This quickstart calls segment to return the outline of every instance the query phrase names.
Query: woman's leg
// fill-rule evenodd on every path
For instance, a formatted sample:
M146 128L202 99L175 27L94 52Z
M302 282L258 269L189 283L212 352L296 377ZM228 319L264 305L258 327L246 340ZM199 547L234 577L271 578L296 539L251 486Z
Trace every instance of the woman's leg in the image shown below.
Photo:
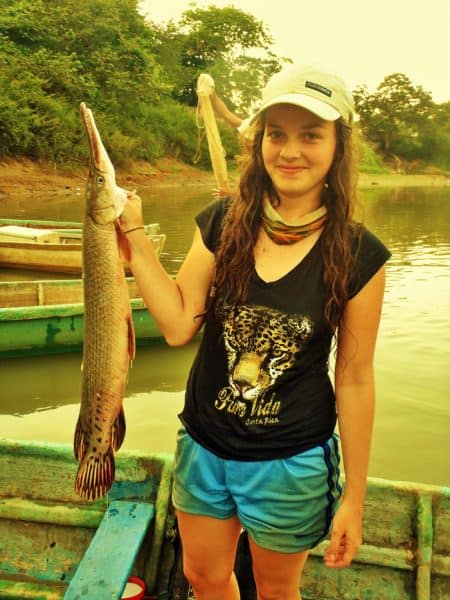
M235 516L224 520L190 514L177 510L177 517L183 550L183 566L185 575L194 591L196 600L239 600L239 590L233 571L237 546L241 529L241 525Z
M308 551L293 553L281 553L262 548L256 544L249 535L249 539L253 563L253 569L257 590L257 600L301 600L300 587L301 575L308 556Z

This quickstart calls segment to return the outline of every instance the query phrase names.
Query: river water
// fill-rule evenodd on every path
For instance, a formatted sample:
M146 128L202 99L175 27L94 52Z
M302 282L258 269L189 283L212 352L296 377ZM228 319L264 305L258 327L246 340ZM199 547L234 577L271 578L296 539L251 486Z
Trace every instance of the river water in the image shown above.
M365 223L391 249L392 257L387 266L387 287L376 355L377 407L370 472L375 477L450 485L449 425L450 415L450 188L414 188L384 189L375 187L362 191ZM0 364L1 397L0 410L0 436L71 443L79 406L81 381L80 372L80 354L3 360ZM140 348L130 373L125 402L127 433L124 447L156 451L173 451L178 413L182 407L185 381L198 344L194 341L186 347L174 349L164 346ZM168 239L161 260L171 275L176 273L190 244L193 230L193 217L211 198L210 192L194 185L140 192L144 202L145 222L159 222ZM68 190L66 194L50 197L31 197L13 205L5 199L0 200L0 214L5 217L81 220L84 192ZM0 271L2 280L36 277L24 271Z

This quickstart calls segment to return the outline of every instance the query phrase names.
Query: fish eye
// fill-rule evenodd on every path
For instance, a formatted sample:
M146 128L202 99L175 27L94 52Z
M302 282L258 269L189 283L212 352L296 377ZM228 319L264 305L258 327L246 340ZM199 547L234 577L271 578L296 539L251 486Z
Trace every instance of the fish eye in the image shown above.
M99 174L96 178L96 182L99 184L103 184L105 181L104 177L100 175Z

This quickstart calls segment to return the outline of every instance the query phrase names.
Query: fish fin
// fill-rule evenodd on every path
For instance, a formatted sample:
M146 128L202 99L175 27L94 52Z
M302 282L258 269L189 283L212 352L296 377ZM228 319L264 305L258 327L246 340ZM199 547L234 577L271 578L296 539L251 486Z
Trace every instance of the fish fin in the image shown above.
M81 498L92 501L96 500L107 493L113 483L115 475L115 464L114 455L111 445L105 454L94 455L91 453L84 457L79 466L75 482L75 491Z
M118 415L112 427L112 435L111 444L116 452L121 446L124 440L126 431L126 424L124 411L123 407L121 407Z
M120 227L120 226L116 221L115 226L118 246L120 255L123 261L128 262L131 260L131 248L129 240Z
M128 352L130 361L134 360L136 353L136 347L135 334L134 323L133 323L131 310L130 310L127 317L128 323Z
M74 455L77 460L80 461L82 460L85 454L86 450L85 437L80 418L79 417L75 428L74 441Z

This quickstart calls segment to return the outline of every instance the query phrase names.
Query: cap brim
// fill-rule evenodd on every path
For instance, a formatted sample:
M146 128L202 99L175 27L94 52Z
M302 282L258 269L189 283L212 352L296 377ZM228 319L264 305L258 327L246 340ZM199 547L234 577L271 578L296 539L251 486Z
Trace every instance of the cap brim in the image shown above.
M251 118L251 123L263 112L272 106L279 104L292 104L304 108L319 117L327 121L335 121L341 117L340 113L335 109L329 105L306 94L284 94L286 95L279 96L263 104L258 111L253 114Z

